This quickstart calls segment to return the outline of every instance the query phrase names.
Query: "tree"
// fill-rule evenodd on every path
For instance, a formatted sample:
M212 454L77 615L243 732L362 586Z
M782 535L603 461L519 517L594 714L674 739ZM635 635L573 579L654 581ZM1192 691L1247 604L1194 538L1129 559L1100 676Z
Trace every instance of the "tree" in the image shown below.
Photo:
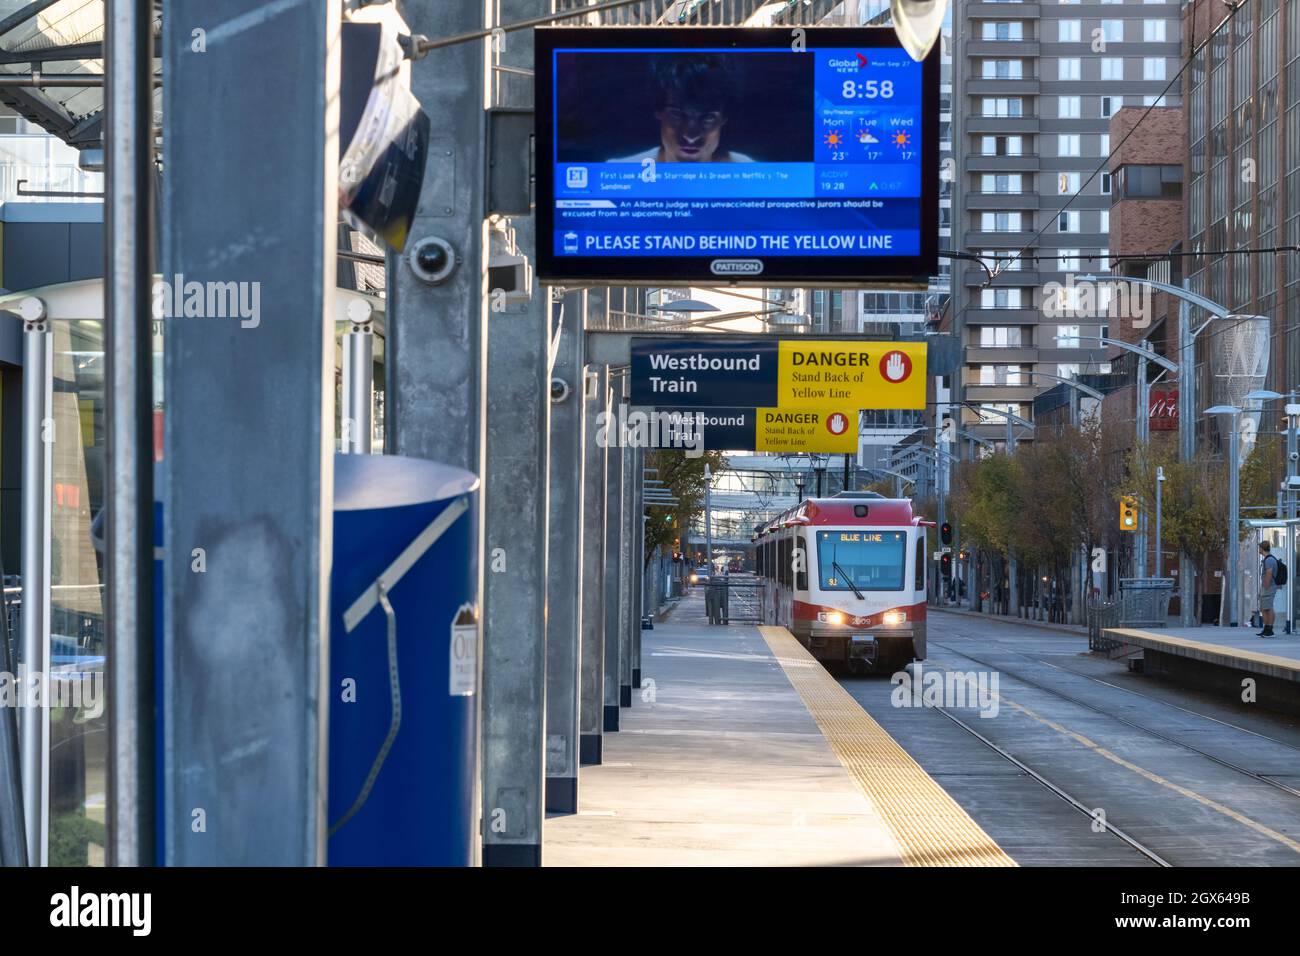
M657 548L674 549L677 541L695 518L703 512L705 489L705 465L715 475L727 467L723 453L719 451L707 451L697 457L691 457L683 450L658 449L645 451L645 467L658 470L657 478L679 502L674 508L656 507L649 510L645 526L645 559L647 566Z

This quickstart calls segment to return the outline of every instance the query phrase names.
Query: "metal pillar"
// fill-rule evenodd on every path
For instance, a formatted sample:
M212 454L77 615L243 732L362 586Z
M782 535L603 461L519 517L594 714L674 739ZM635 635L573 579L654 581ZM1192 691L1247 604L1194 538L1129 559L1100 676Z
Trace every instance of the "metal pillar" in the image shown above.
M1229 626L1237 627L1240 619L1239 594L1239 559L1240 545L1239 488L1240 454L1238 439L1240 416L1238 412L1231 415L1231 430L1229 456L1229 495L1228 564L1227 579L1224 587Z
M485 470L485 547L490 557L484 592L483 721L483 865L540 866L544 808L548 485L550 293L539 288L528 302L491 313L489 321L487 440ZM515 220L518 248L533 248L533 219Z
M29 676L39 674L43 685L50 672L51 497L53 432L53 335L45 318L24 324L23 409L22 549L21 673ZM49 761L49 708L24 698L20 713L20 751L23 810L29 866L46 866L48 859ZM24 692L31 685L21 681Z
M634 452L633 483L634 507L632 515L633 527L633 552L634 558L632 566L633 608L631 624L631 687L636 690L641 688L641 653L642 635L641 624L645 611L645 504L644 492L645 482L645 448L636 448Z
M372 453L373 427L373 394L374 334L369 325L352 329L343 335L341 406L341 451L346 454L368 454Z
M1155 577L1161 577L1163 570L1162 547L1162 496L1163 478L1162 474L1157 476L1156 489L1155 558L1154 557ZM1139 576L1145 576L1145 564L1143 570Z
M1286 529L1286 552L1287 560L1291 566L1295 566L1295 529L1292 521L1296 517L1297 505L1296 492L1287 478L1296 474L1300 470L1297 466L1298 451L1297 430L1297 416L1291 413L1297 399L1297 393L1293 389L1288 396L1285 412L1287 457L1284 472L1284 516L1287 520ZM1296 588L1293 582L1287 581L1287 620L1285 626L1285 633L1292 633L1294 617L1296 609L1295 604Z
M713 571L712 562L712 532L711 499L711 474L710 467L706 463L704 473L705 496L704 507L704 517L706 552L706 561L711 579ZM820 487L817 492L820 494Z
M620 718L621 650L620 627L622 548L624 517L622 485L625 477L623 446L624 399L627 386L627 373L624 369L618 376L611 375L610 415L617 420L610 420L607 430L608 462L606 493L605 536L603 721L604 732L618 731Z
M0 708L0 867L26 866L29 862L26 846L26 832L24 821L17 715L17 708L4 706ZM0 626L0 671L10 674L17 673L16 663L12 658L7 626ZM0 615L4 606L0 605Z
M166 808L164 862L171 865L313 865L325 863L329 614L332 525L340 7L338 0L280 5L272 16L260 0L227 0L215 22L208 0L174 0L163 25L164 74L169 78L163 134L166 165L161 273L192 283L240 283L257 306L248 317L171 317L165 324L166 451L163 710ZM206 53L191 52L191 29L208 23Z
M602 421L608 422L609 405L609 368L602 366L588 368L584 389L585 412L583 453L584 457L582 525L581 539L583 547L581 665L580 764L602 763L604 719L603 713L605 634L606 531L605 520L609 450L596 440ZM604 292L587 292L588 310L605 309Z
M482 251L488 246L485 230L486 113L483 109L486 41L461 43L438 49L411 64L412 90L432 122L424 184L407 249L430 237L445 240L456 253L458 264L443 282L432 286L419 279L402 257L390 253L386 299L386 449L393 453L441 461L482 475L487 292ZM450 3L445 0L404 0L405 15L413 30L435 38L484 29L484 4ZM528 39L509 40L523 46Z
M105 144L106 148L105 237L107 252L105 291L106 491L106 550L107 672L109 687L107 810L109 864L119 866L155 865L154 696L154 448L151 313L152 291L152 170L154 145L152 118L153 49L151 14L135 0L110 0L105 6Z
M1139 448L1145 448L1149 442L1150 390L1148 379L1148 360L1139 356L1136 387L1135 436ZM1146 577L1148 541L1147 537L1148 517L1145 508L1139 513L1137 533L1135 537L1136 577ZM1156 560L1158 566L1160 559L1157 555ZM1159 493L1159 483L1157 483L1157 493Z
M546 618L546 812L577 813L583 613L584 547L583 495L584 487L584 325L586 293L569 293L559 305L559 341L551 378L568 389L557 402L557 385L553 385L550 418L550 488L547 566L548 570Z
M1196 407L1195 402L1196 380L1195 349L1191 329L1190 303L1180 300L1178 333L1179 351L1179 436L1180 459L1185 463L1191 463L1194 459ZM1187 627L1198 623L1199 615L1193 607L1195 590L1193 557L1181 549L1179 558L1180 626ZM1189 283L1185 281L1183 287L1188 289Z
M619 663L619 707L630 707L632 702L633 672L633 627L639 628L639 620L635 619L635 597L637 574L634 566L636 558L635 538L638 521L636 507L636 450L626 441L621 449L623 476L621 486L622 493L621 510L619 594L619 630L620 640ZM625 396L630 398L630 381L625 377ZM630 404L623 407L629 410Z

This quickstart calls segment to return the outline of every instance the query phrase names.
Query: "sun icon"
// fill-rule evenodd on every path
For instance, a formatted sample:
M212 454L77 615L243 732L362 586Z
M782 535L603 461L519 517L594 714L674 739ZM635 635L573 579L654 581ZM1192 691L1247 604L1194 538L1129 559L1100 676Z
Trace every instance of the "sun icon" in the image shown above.
M826 133L824 139L824 143L829 147L833 148L842 145L844 141L840 132L832 130Z
M904 131L900 131L892 135L891 138L894 144L900 148L905 147L910 144L910 137L908 133Z

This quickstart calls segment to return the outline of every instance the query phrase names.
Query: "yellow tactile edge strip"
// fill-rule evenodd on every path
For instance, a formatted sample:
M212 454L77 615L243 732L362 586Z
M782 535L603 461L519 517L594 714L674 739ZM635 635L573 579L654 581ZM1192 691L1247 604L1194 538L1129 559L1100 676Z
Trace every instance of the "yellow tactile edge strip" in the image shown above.
M1013 866L1017 865L990 837L826 671L785 627L759 626L759 630L835 754L860 789L875 803L900 848L905 866Z

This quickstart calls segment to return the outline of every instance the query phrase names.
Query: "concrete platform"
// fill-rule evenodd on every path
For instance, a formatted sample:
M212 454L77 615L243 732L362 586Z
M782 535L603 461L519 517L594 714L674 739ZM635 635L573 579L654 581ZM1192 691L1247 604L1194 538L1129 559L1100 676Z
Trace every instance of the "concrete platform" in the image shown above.
M1300 713L1300 635L1279 634L1271 638L1259 638L1253 628L1201 627L1197 628L1172 628L1159 631L1129 628L1107 628L1102 635L1121 642L1129 648L1143 650L1143 672L1239 697L1245 688L1243 682L1247 677L1256 682L1252 692L1261 706L1290 713Z
M633 706L623 711L620 732L605 735L603 765L580 768L578 815L548 817L543 834L543 864L550 866L898 865L915 861L915 850L902 844L891 827L889 801L874 801L829 741L787 672L793 666L808 668L809 679L823 679L834 691L840 688L815 662L777 653L756 627L668 623L643 632L643 686L634 692ZM688 597L673 619L692 621L695 601Z

